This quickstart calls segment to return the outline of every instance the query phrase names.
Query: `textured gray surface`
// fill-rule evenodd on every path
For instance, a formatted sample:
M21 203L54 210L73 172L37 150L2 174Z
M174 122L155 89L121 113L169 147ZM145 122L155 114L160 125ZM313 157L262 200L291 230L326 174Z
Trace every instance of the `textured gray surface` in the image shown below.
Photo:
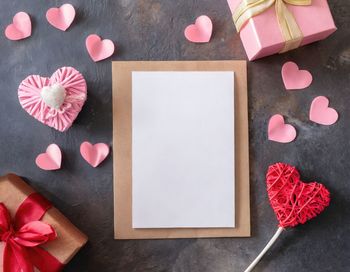
M33 36L17 43L0 36L0 173L14 172L27 178L33 186L47 197L82 230L89 236L90 242L64 270L69 271L138 271L211 272L242 271L264 246L276 229L276 219L268 204L264 181L264 175L268 165L277 161L292 163L299 167L304 178L322 181L331 191L333 200L330 207L315 220L293 230L288 230L257 267L256 271L350 271L350 208L350 183L349 179L350 165L350 94L349 82L350 62L350 2L345 0L334 0L329 3L339 30L327 40L281 55L276 55L249 64L249 91L252 239L200 239L145 241L113 241L112 157L108 158L99 168L93 169L82 160L79 154L79 144L85 139L95 142L101 141L112 144L111 64L109 60L96 64L89 59L84 46L87 35L93 32L112 39L119 45L113 60L160 60L245 59L245 54L238 36L235 32L226 0L189 0L185 1L155 0L134 1L130 0L69 0L77 9L77 18L67 33L52 28L45 20L45 12L51 6L63 4L63 1L42 1L0 0L0 28L4 29L16 12L23 10L30 14L33 22ZM21 80L30 74L51 75L57 68L68 65L75 67L86 77L89 89L88 100L73 127L67 133L60 133L39 123L22 110L17 100L17 88ZM314 74L314 83L306 90L298 92L287 92L283 89L280 74L281 65L288 60L293 60ZM340 121L332 127L322 127L308 121L308 108L313 98L318 95L327 95L340 114ZM284 114L289 122L296 126L299 136L294 143L283 145L267 141L266 128L269 117L276 113ZM183 38L183 29L200 14L208 14L213 20L215 30L210 44L197 45L189 43ZM62 170L54 172L43 172L34 165L35 156L53 141L62 147L64 157Z

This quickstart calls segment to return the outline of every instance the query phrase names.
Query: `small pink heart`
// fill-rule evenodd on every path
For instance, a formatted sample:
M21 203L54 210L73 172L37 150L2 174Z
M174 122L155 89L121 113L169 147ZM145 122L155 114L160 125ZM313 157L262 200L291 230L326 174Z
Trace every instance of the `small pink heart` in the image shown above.
M289 90L303 89L309 87L311 84L313 79L311 74L309 71L305 70L299 70L299 68L297 64L293 62L290 61L285 63L282 68L282 76L284 84L286 89Z
M80 148L80 152L82 156L91 166L96 167L108 156L109 152L109 146L106 144L102 143L98 143L94 145L93 145L89 142L86 141L81 144Z
M5 36L10 40L19 40L24 39L30 36L31 36L32 27L31 22L30 16L27 13L23 12L18 12L13 18L13 23L7 26L5 30Z
M47 21L53 26L58 29L65 31L69 28L73 21L76 13L74 7L70 4L65 4L60 7L59 8L55 7L49 9L46 14Z
M57 170L61 168L62 154L60 149L58 145L54 144L50 144L47 148L45 153L39 154L36 159L36 163L38 167L44 170Z
M107 58L113 55L115 48L114 44L111 40L107 39L102 40L99 36L95 34L92 34L87 37L86 42L86 47L89 54L93 61L96 62Z
M310 108L310 112L309 116L310 120L316 123L324 125L331 125L337 122L338 118L338 114L336 110L332 108L329 107L329 102L328 98L323 96L318 96L320 97L317 97L313 100Z
M277 114L273 116L270 119L268 127L268 139L272 141L283 143L287 143L291 142L295 139L297 135L296 130L292 125L286 124L285 124L283 115Z
M205 15L201 15L203 16L200 16L196 19L195 24L192 24L186 27L184 34L187 39L188 40L192 42L199 43L204 43L209 42L212 34L212 31L213 27L211 19L207 16Z

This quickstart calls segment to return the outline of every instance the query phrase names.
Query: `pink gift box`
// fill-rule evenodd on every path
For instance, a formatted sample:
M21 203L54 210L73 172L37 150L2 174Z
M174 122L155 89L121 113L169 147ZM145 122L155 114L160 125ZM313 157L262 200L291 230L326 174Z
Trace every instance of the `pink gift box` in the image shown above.
M274 5L264 12L251 18L240 31L240 36L249 60L253 60L277 53L279 53L283 48L285 43L278 23ZM331 34L337 30L335 25L328 5L327 0L312 0L312 5L308 6L298 6L286 4L287 7L294 16L297 23L304 37L303 38L300 46L304 45L327 38ZM227 0L232 13L233 13L242 0Z

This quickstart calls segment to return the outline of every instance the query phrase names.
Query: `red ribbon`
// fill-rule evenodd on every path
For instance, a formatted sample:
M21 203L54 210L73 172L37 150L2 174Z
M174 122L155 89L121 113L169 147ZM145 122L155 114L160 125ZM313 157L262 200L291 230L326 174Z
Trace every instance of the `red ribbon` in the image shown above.
M14 219L12 222L9 212L4 204L0 202L0 241L5 243L3 259L3 272L33 272L35 266L42 272L56 272L61 270L64 266L57 259L39 246L57 238L57 234L53 227L45 223L40 221L44 214L53 206L50 202L37 193L32 193L22 202L17 211Z

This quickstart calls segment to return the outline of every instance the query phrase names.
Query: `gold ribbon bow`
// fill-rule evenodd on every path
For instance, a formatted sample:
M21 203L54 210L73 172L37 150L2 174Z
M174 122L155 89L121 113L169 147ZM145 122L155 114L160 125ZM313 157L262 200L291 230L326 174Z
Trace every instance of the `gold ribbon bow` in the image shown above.
M281 32L285 42L284 48L279 52L282 53L294 49L300 46L303 38L303 35L292 13L288 9L285 3L293 5L304 6L312 4L312 0L242 0L242 1L235 11L233 15L233 19L238 32L240 32L241 28L253 17L264 12L272 6L275 5L276 14Z

